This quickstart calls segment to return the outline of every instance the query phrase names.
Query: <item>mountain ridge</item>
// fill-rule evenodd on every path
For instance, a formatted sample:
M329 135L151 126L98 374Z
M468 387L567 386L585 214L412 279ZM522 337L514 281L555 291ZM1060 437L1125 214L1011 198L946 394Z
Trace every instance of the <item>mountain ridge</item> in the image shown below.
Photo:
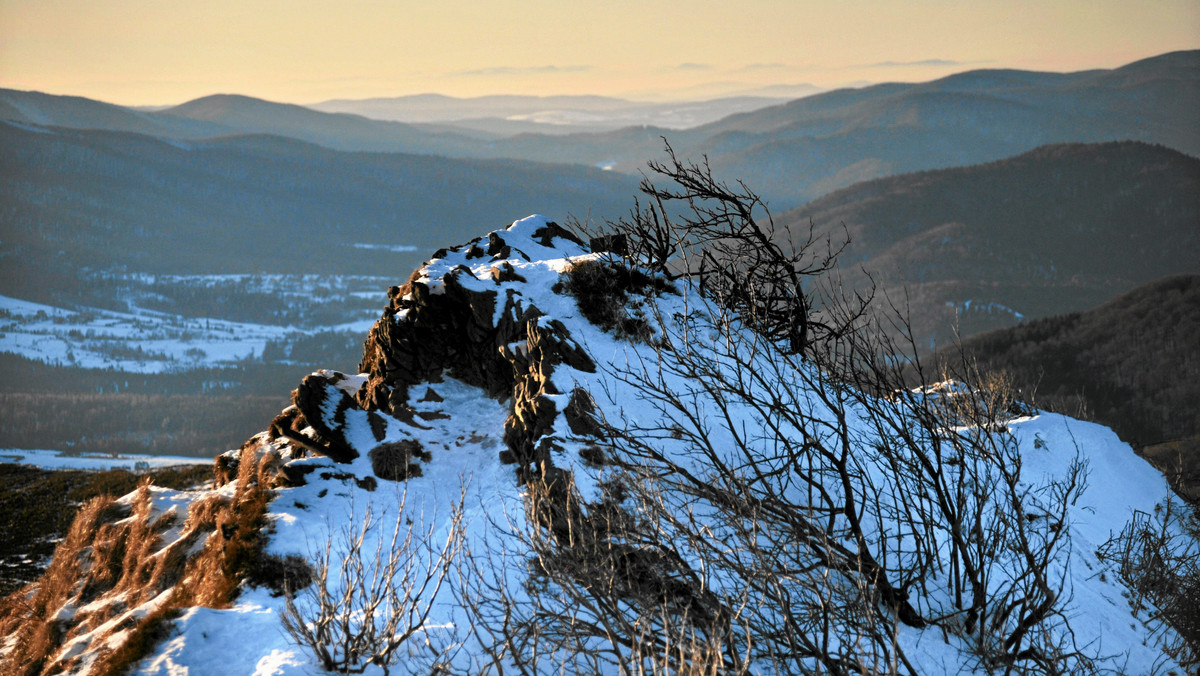
M511 160L462 160L422 155L341 152L285 137L246 134L183 142L124 132L38 128L38 132L0 122L5 151L0 154L0 169L9 178L2 186L6 231L0 252L8 266L28 272L8 279L10 286L24 279L30 288L49 283L46 270L106 269L124 265L143 272L284 272L296 264L277 254L284 249L309 260L314 271L337 272L360 266L380 272L419 264L421 248L432 248L441 238L480 220L493 209L515 209L531 200L552 203L565 212L569 203L589 205L598 215L619 213L634 184L628 177L583 167L564 168ZM411 246L414 251L400 254L351 247L353 243ZM59 194L52 204L37 195ZM441 231L430 230L429 223L441 223Z
M906 285L919 345L935 341L944 345L982 330L1011 324L1021 317L1034 318L1090 307L1165 275L1200 272L1200 160L1168 148L1133 141L1101 144L1054 144L995 162L874 179L836 191L795 210L776 215L776 220L797 230L812 222L820 235L851 240L842 258L850 287L873 283L858 268L863 265L897 299L901 284ZM1013 313L994 315L970 310L971 304L1004 306Z
M957 361L962 354L984 371L1004 372L1016 388L1039 407L1084 417L1110 427L1124 440L1153 461L1182 496L1193 501L1200 500L1200 364L1195 346L1200 344L1200 274L1170 276L1140 286L1095 308L1030 321L966 338L961 344L936 353L930 360Z
M920 170L975 164L1014 155L1048 143L1132 140L1161 143L1192 155L1200 155L1200 128L1194 111L1200 108L1200 51L1192 50L1143 59L1115 69L1058 73L1000 70L969 71L924 83L890 83L826 92L685 129L639 126L577 134L504 134L496 121L475 123L459 131L443 122L425 130L364 118L315 117L300 127L286 119L299 113L291 104L257 104L271 113L240 121L238 130L300 135L312 141L346 149L433 153L461 157L506 157L545 162L604 166L634 174L661 149L660 136L667 136L682 155L708 156L715 170L742 178L780 209L788 209L860 180ZM188 134L196 135L199 122L163 112L153 113L160 133L182 123ZM987 112L987 125L980 125L981 106Z

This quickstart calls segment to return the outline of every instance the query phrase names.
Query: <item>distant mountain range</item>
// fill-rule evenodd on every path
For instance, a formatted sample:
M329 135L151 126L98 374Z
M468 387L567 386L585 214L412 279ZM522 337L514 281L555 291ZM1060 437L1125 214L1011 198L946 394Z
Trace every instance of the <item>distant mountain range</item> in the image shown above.
M414 120L446 116L433 126L420 126L227 95L207 97L160 111L132 110L82 99L8 90L0 91L0 118L31 124L130 131L179 140L240 133L264 133L291 137L341 150L420 153L473 158L507 158L608 167L631 174L660 153L664 135L684 157L707 156L719 176L743 180L764 195L778 212L856 182L900 173L993 161L1052 143L1133 140L1162 144L1193 156L1200 154L1200 51L1185 51L1145 59L1117 69L1061 73L979 69L924 83L879 85L828 92L727 117L689 129L637 125L596 133L553 134L512 132L539 129L529 98L491 101L493 110L528 116L524 121L454 123L468 108L442 99L417 99L404 102ZM318 104L328 110L396 110L393 101ZM598 98L576 100L577 111L612 109L621 103ZM755 99L726 101L728 105L756 105Z
M685 129L713 122L731 115L755 110L821 92L820 88L810 85L791 87L775 92L773 96L746 95L708 100L664 103L640 102L602 96L489 96L470 98L457 98L434 94L358 100L332 100L307 106L325 112L351 113L374 119L411 123L449 123L454 128L484 131L500 135L514 135L518 133L562 134L606 131L628 126L652 126L670 129Z
M549 161L611 165L617 171L635 171L661 151L661 136L667 136L681 157L707 157L718 176L743 180L767 198L775 211L782 211L859 181L907 172L973 164L1002 159L1051 143L1133 140L1162 144L1193 156L1200 154L1200 50L1165 54L1116 69L1059 74L1004 70L976 70L925 83L880 85L824 93L728 118L693 129L629 128L598 134L555 137L523 136L500 140L488 149L510 156Z
M1200 272L1200 160L1163 147L1134 142L1051 145L1009 159L975 166L909 174L856 184L777 217L777 221L807 231L808 223L837 240L848 235L851 242L841 259L851 289L869 284L863 268L896 300L909 299L914 332L922 347L953 342L956 329L964 336L1037 318L1091 307L1165 275Z

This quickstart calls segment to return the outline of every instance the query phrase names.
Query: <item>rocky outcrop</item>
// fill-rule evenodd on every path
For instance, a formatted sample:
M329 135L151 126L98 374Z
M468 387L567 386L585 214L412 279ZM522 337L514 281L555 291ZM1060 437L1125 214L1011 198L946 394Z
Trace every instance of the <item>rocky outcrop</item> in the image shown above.
M410 389L448 376L480 388L499 401L510 401L511 411L504 428L502 461L515 465L519 481L546 474L553 465L552 453L562 448L553 431L561 411L553 375L561 364L587 374L597 371L592 359L560 320L548 318L522 291L526 280L514 264L587 254L584 244L563 228L539 217L530 217L504 230L451 249L440 250L403 285L388 289L389 303L367 336L358 377L325 370L307 376L293 393L292 404L271 422L267 441L286 440L296 458L313 453L346 465L361 455L350 438L362 440L361 429L367 428L379 446L368 452L376 478L397 481L422 474L420 463L431 459L415 440L389 438L389 425L421 428L433 413L417 411ZM572 434L598 435L598 425L584 415L591 410L586 392L578 391L564 403ZM237 454L227 454L217 460L218 482L224 483L237 473ZM300 485L306 478L283 463L278 469L275 485ZM432 390L426 387L421 401L427 401Z
M559 320L545 320L543 312L520 292L516 285L526 281L512 262L543 259L548 252L529 249L554 249L550 257L556 258L587 253L583 243L557 224L534 217L456 248L438 251L430 262L415 272L405 285L388 289L389 304L368 335L360 368L367 379L355 398L364 411L385 413L399 419L411 418L410 389L424 382L437 382L444 374L481 388L494 398L511 401L511 412L505 427L503 460L516 465L519 479L547 471L556 442L549 434L560 411L551 396L560 394L551 377L560 363L585 372L595 372L595 363Z

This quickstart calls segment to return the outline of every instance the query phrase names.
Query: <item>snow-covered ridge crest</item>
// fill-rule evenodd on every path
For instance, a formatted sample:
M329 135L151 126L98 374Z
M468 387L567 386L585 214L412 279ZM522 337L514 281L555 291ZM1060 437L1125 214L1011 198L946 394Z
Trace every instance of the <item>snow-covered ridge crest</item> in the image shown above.
M376 525L363 534L361 553L400 551L413 568L387 569L409 583L442 569L442 551L456 554L442 587L424 586L412 606L422 618L399 649L372 665L368 656L346 657L371 673L428 673L436 667L451 673L618 673L631 667L677 669L674 655L730 673L838 672L850 656L871 660L881 673L1048 671L1031 659L997 662L1024 617L1044 636L1019 639L1019 649L1064 648L1055 668L1140 673L1178 668L1158 646L1171 635L1144 604L1133 614L1120 575L1096 550L1138 510L1150 513L1169 496L1165 481L1106 428L1028 409L1005 414L992 427L956 419L954 428L923 427L903 416L930 393L898 393L896 410L829 379L813 364L781 352L720 314L686 282L638 272L616 255L598 253L545 217L530 216L492 234L439 253L388 293L389 303L367 336L358 375L322 370L303 379L287 409L240 449L217 458L215 486L185 493L149 489L93 511L58 558L62 589L49 577L23 593L28 605L3 607L0 624L14 629L0 646L0 657L34 673L97 673L124 654L141 674L323 674L318 656L280 630L290 589L302 610L327 543L335 563L368 513ZM1013 534L1043 540L1055 612L1046 622L1027 606L971 614L961 609L959 572L939 561L978 562L985 593L1021 590L1020 546L992 538L974 558L944 559L955 546L953 527L937 520L930 486L909 480L923 471L917 458L881 452L906 432L942 449L948 470L938 479L970 496L960 503L998 530L1014 495L1025 512ZM576 285L618 276L607 310L627 323L598 326ZM142 559L167 561L160 574L87 548L102 531L118 542L141 542ZM790 637L824 639L785 655L770 642L807 617L838 631L802 626ZM952 451L975 438L1022 467L1014 482L983 453ZM847 513L819 508L852 495L867 498ZM1079 460L1088 462L1086 481L1058 500L1064 479L1080 479ZM40 668L25 660L39 640L48 643ZM754 498L758 513L731 506L739 491ZM772 560L790 567L756 578L751 570ZM933 513L921 531L904 514ZM335 598L342 582L335 564L328 587ZM604 620L613 632L579 631ZM793 606L771 605L780 593L791 596ZM988 493L965 479L987 479Z

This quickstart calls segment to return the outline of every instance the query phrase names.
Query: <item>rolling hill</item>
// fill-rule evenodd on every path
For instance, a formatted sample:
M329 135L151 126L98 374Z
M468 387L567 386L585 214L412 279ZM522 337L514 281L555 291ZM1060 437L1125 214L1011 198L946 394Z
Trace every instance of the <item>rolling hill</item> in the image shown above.
M1118 143L1049 145L1018 156L987 164L902 175L856 184L777 217L778 221L806 229L808 223L837 239L847 234L851 242L841 260L851 289L869 284L864 268L898 300L901 286L907 287L915 333L921 346L953 343L956 329L964 336L1030 319L1089 308L1165 275L1200 272L1200 160L1166 148L1133 142Z
M420 153L472 158L504 158L606 167L633 174L660 153L664 135L685 158L707 156L719 175L748 182L780 212L860 181L909 172L990 162L1054 143L1134 140L1165 145L1190 155L1200 153L1200 50L1163 54L1111 70L1053 73L1006 70L975 70L924 83L886 83L858 89L841 89L735 115L684 130L641 124L608 131L568 134L523 133L513 136L511 126L479 119L454 128L455 106L441 106L449 120L425 127L230 95L209 96L158 112L106 110L105 115L81 113L84 101L8 90L0 92L0 116L22 123L122 130L172 138L196 138L233 133L263 133L292 137L336 149Z
M560 134L603 131L629 126L649 125L677 129L689 128L716 121L731 115L782 103L792 97L743 95L700 101L646 102L599 96L534 96L500 95L461 98L431 94L357 100L332 100L307 106L319 111L353 113L374 119L413 123L447 123L460 128L487 129L503 135L522 133ZM793 87L794 97L819 92L818 88L809 85L807 93L803 87Z
M271 102L242 95L211 95L154 113L156 119L179 119L218 124L242 134L270 134L304 141L343 151L400 152L460 157L481 155L473 149L481 143L473 135L445 132L428 132L400 122L374 120L354 114L321 112L297 105Z
M1200 51L1170 53L1136 62L1117 69L1064 73L982 70L962 73L926 83L877 85L859 90L835 91L736 116L697 129L689 144L680 144L692 154L708 153L716 170L737 175L786 207L865 179L913 171L979 163L1014 155L1050 143L1134 140L1162 144L1193 156L1200 155L1200 60Z
M193 138L219 136L234 133L233 129L207 122L174 117L161 117L153 113L141 111L81 97L52 95L34 91L0 89L0 119L18 123L79 129L97 129L132 132L168 138Z
M1053 143L1134 140L1165 145L1196 157L1200 150L1200 50L1170 53L1138 61L1117 69L1059 73L995 70L970 71L925 83L890 83L828 92L742 114L688 130L641 127L549 139L529 135L499 140L487 150L502 155L559 162L606 163L619 171L636 171L662 148L660 136L667 136L681 157L707 157L718 175L743 180L766 198L777 212L791 208L856 182L902 173L995 161Z

